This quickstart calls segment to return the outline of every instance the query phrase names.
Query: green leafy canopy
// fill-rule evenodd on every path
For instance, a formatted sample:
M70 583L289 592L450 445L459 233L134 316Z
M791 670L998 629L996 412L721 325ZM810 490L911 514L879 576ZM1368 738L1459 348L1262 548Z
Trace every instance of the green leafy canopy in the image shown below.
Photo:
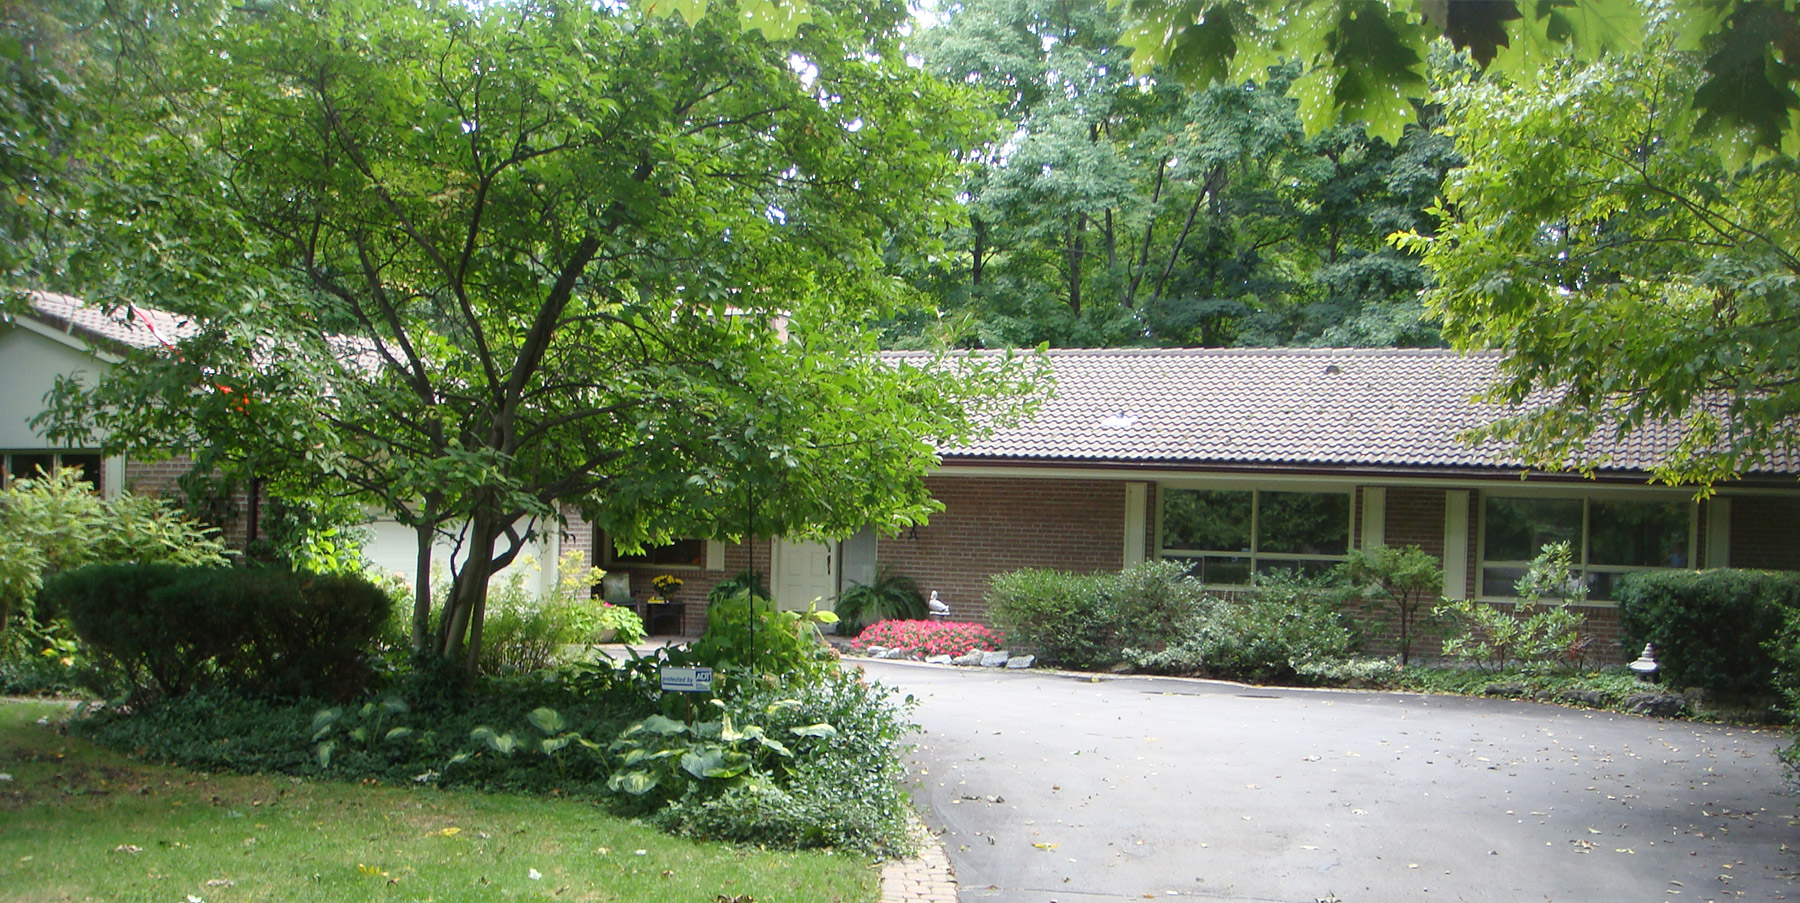
M976 362L951 374L885 364L859 324L895 304L902 292L884 272L883 250L917 240L946 195L947 147L972 122L964 94L907 65L895 47L903 6L811 3L806 26L781 39L740 26L746 7L717 2L686 18L562 0L486 4L314 0L280 5L206 5L158 13L165 35L133 60L121 88L139 97L102 154L117 190L96 196L107 256L88 260L89 296L108 303L136 302L190 315L203 331L174 353L132 357L93 393L64 385L48 421L60 438L104 436L110 448L193 448L199 463L366 499L422 533L455 533L466 555L433 645L475 661L488 579L573 507L629 544L677 535L767 535L910 524L933 509L922 482L936 441L957 441L1022 394L1030 374L1011 361Z
M1522 83L1531 81L1569 54L1586 63L1602 58L1629 59L1642 55L1644 27L1653 19L1663 21L1682 49L1705 53L1705 80L1680 100L1700 109L1699 127L1725 145L1737 144L1794 155L1800 144L1800 70L1794 68L1800 21L1792 4L1751 0L1678 0L1657 4L1626 0L1340 0L1118 0L1131 24L1123 37L1141 71L1163 65L1193 83L1247 81L1281 58L1299 59L1307 72L1293 87L1309 130L1318 131L1345 119L1366 119L1372 133L1395 141L1416 113L1409 101L1428 96L1422 65L1430 42L1443 38L1491 72Z

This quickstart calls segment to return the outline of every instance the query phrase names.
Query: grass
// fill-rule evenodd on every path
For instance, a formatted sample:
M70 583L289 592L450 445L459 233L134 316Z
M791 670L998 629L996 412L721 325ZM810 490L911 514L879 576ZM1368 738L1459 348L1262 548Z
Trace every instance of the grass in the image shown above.
M821 852L775 853L677 839L605 814L589 804L527 796L317 782L288 777L214 775L142 764L54 730L69 710L53 702L0 702L0 772L12 776L0 782L0 898L11 901L154 901L158 903L377 900L381 901L546 900L569 901L866 901L876 899L878 875L862 858Z

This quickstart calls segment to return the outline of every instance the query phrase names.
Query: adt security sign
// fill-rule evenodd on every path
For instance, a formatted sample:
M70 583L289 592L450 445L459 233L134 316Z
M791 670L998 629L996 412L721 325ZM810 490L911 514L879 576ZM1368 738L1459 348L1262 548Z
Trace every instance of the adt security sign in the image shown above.
M666 692L710 692L713 687L713 668L687 668L665 667L660 669L660 681L661 689Z

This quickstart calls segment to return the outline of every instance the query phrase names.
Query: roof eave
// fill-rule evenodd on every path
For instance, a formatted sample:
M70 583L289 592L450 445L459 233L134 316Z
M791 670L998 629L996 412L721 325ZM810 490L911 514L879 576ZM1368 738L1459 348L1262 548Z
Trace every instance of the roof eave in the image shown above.
M1244 461L1202 461L1190 460L959 455L943 454L941 468L965 467L1072 470L1139 471L1149 474L1196 473L1243 475L1263 474L1302 477L1441 479L1458 481L1513 482L1619 485L1643 485L1655 481L1649 471L1618 469L1595 471L1591 476L1573 471L1549 471L1513 466L1381 464L1377 463L1335 464ZM1755 474L1717 484L1718 488L1777 488L1800 489L1800 484L1793 475Z

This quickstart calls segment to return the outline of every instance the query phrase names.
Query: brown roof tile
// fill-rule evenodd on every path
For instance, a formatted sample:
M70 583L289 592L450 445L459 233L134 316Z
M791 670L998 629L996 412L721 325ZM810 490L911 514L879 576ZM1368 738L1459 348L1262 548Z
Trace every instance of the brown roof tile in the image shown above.
M1471 447L1457 437L1504 414L1502 407L1475 401L1497 374L1498 353L1465 353L1428 349L1060 349L1047 352L1056 383L1055 392L1029 422L943 454L947 461L1008 459L1225 465L1462 468L1518 468L1517 459L1496 442ZM1601 441L1589 448L1607 471L1647 471L1677 438L1675 429L1649 426L1621 442ZM1794 472L1791 460L1767 471Z
M131 306L119 308L110 312L72 296L36 291L27 293L32 315L39 321L89 341L112 343L138 349L146 349L173 344L200 332L199 326L185 317L156 309Z

